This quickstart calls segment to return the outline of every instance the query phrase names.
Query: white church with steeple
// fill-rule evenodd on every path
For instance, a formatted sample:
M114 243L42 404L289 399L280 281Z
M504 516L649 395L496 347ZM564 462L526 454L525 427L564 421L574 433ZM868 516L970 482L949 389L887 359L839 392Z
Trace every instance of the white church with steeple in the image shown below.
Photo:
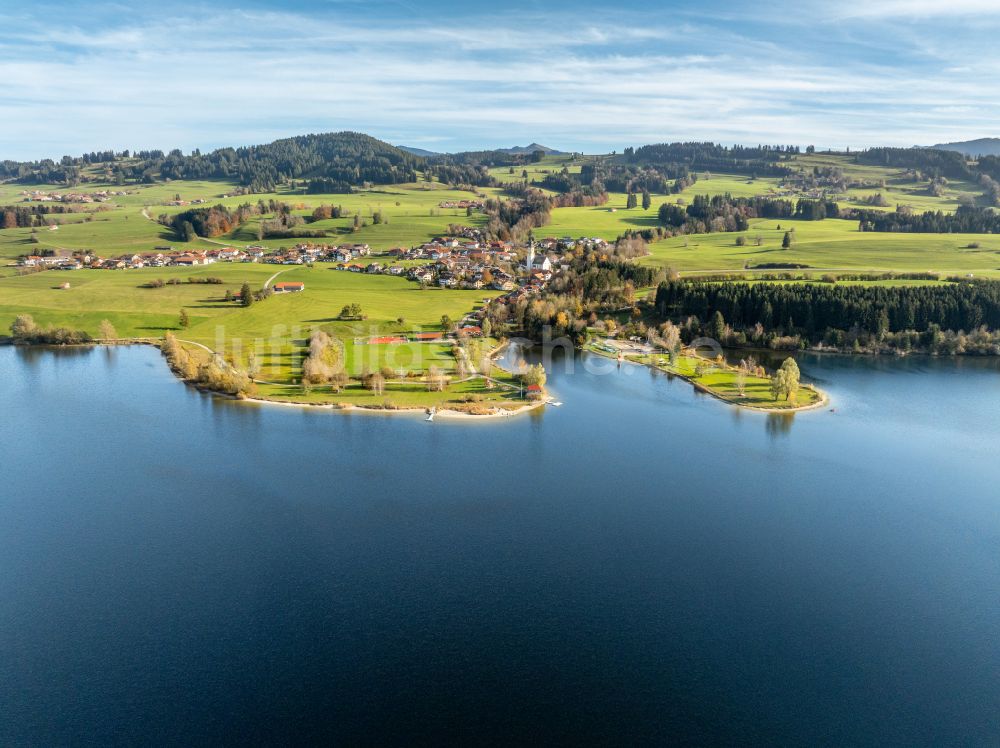
M540 255L536 255L536 246L534 241L530 241L524 268L528 273L537 272L546 272L551 270L552 264L550 259L544 253Z

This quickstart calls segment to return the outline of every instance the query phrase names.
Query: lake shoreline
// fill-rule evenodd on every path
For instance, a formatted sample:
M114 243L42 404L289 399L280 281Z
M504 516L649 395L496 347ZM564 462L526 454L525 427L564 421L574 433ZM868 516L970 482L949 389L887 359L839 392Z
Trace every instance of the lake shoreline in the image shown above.
M233 396L198 387L204 391L251 403L304 408L317 408L344 413L359 413L367 415L429 415L433 407L435 419L441 417L451 420L485 420L514 417L543 407L550 401L549 397L527 402L514 408L506 408L485 403L469 403L491 412L471 413L449 405L457 405L447 400L429 407L421 406L408 406L386 407L375 405L359 405L351 403L312 403L290 400L286 401L269 398ZM512 344L509 340L504 340L490 352L491 361L495 359ZM497 364L498 368L508 372L506 368Z
M440 403L429 407L417 406L384 407L373 405L356 405L352 403L312 403L290 400L286 401L260 397L248 397L222 392L181 377L167 360L168 369L183 383L201 392L226 399L257 404L263 404L312 409L320 409L343 413L415 415L428 414L434 409L435 417L443 417L450 420L483 420L511 418L542 408L550 402L551 398L547 397L513 408L484 405L491 412L483 413L472 413ZM621 361L678 377L686 381L698 392L706 394L723 403L747 410L767 414L790 414L817 410L830 404L830 398L825 392L811 385L804 385L821 396L817 402L799 406L780 408L770 408L750 405L728 397L682 373L670 371L625 357ZM149 345L161 351L161 343L152 339L122 339L111 342L96 340L91 342L59 345L18 342L10 338L0 339L0 345L7 345L46 348ZM576 350L614 360L618 359L605 353L585 347ZM492 351L491 356L496 357L511 345L511 341L507 340Z
M264 405L271 405L283 407L323 410L347 414L382 415L403 415L412 416L429 414L429 409L417 406L388 408L350 404L311 403L247 397L242 398L205 389L201 391L236 401ZM458 420L484 420L514 417L541 408L547 404L547 400L540 400L511 409L497 407L491 408L491 413L470 413L442 406L435 406L435 418L444 418Z
M313 403L290 400L286 401L262 397L241 396L219 391L184 378L166 361L167 367L178 380L200 392L224 399L243 402L301 408L329 410L334 412L357 413L368 415L413 415L428 414L433 407L436 418L441 417L451 420L484 420L510 418L545 407L550 398L527 402L514 408L506 408L485 403L469 403L490 412L478 413L466 412L455 406L460 404L445 400L429 407L415 406L384 407L376 405L358 405L351 403ZM161 350L161 345L153 339L122 339L114 341L94 341L85 343L58 345L42 343L25 343L6 338L0 341L0 345L22 346L37 348L85 348L132 346L148 346ZM491 352L492 357L498 355L510 343L504 343Z
M764 407L748 404L724 395L709 387L680 372L666 370L657 366L634 360L626 356L620 359L607 353L591 348L580 348L585 352L594 354L608 359L627 363L660 372L686 381L698 392L708 395L721 402L746 410L767 414L791 414L821 409L830 404L831 400L827 393L812 385L807 384L802 386L820 395L819 400L812 403L789 407Z

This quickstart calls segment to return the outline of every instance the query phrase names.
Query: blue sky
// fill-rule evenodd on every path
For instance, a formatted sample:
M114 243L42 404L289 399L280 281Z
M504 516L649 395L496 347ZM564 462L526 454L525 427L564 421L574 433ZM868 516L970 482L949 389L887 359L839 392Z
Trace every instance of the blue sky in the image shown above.
M286 135L347 129L366 132L394 143L443 151L541 142L562 149L602 152L645 143L693 139L736 143L781 143L829 147L922 144L1000 134L999 0L856 0L784 2L576 2L516 0L486 3L421 0L305 0L192 3L38 2L0 4L0 158L40 158L106 148L201 148L265 142Z

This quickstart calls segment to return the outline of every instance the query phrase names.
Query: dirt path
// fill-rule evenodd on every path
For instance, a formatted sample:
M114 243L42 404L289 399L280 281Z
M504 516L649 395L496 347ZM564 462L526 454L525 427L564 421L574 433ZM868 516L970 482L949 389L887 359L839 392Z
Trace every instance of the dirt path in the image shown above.
M265 282L264 287L265 289L269 288L272 282L281 274L292 268L286 268L275 273Z

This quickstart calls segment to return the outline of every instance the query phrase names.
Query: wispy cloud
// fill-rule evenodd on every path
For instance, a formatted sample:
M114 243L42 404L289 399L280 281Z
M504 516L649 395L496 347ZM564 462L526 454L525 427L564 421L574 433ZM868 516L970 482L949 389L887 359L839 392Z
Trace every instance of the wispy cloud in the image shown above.
M1000 5L994 0L951 0L944 2L937 0L881 0L876 2L849 2L839 10L841 17L858 18L892 18L901 19L914 18L921 19L942 17L977 16L1000 16ZM834 8L833 13L838 13L838 9Z
M336 2L319 12L175 6L158 14L120 8L93 21L105 5L84 14L67 9L57 25L26 10L0 18L0 74L6 82L0 112L0 157L40 157L107 147L200 147L257 142L302 132L355 128L397 142L434 144L435 149L475 148L536 140L567 148L602 150L653 141L687 138L828 145L909 144L982 134L998 119L996 59L982 54L967 60L934 37L933 24L911 26L905 35L888 36L875 15L865 26L812 12L772 16L765 6L749 23L735 24L722 11L646 16L576 2L570 10L532 5L517 13L437 14L403 5L399 15L368 3ZM993 44L971 35L957 49ZM953 0L967 12L982 3Z

